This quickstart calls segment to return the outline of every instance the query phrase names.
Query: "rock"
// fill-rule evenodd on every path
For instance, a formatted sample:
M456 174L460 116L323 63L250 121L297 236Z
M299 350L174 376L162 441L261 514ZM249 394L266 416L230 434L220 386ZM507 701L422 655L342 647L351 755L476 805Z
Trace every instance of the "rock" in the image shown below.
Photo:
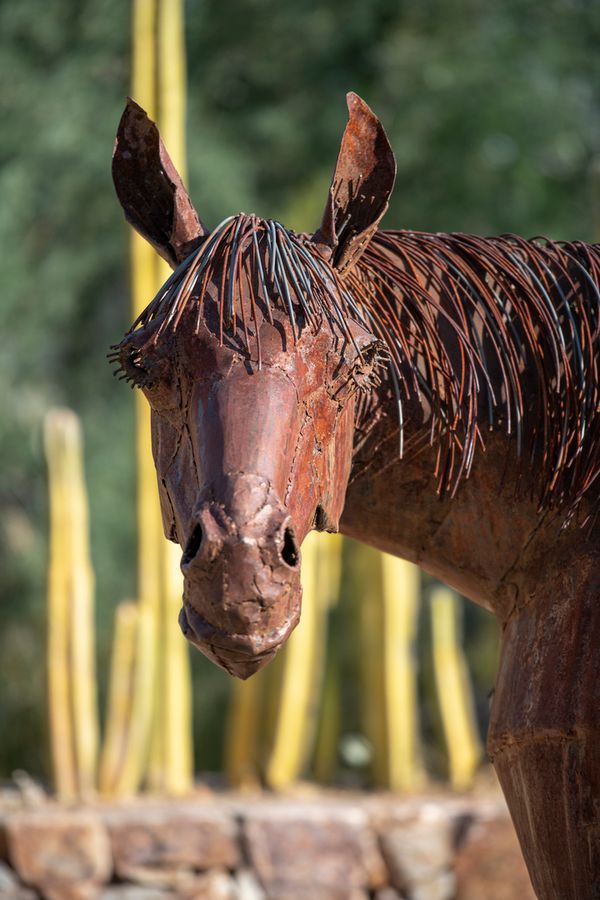
M36 895L34 891L27 888L20 884L14 871L5 864L0 862L0 900L36 900Z
M108 887L98 896L97 900L168 900L219 900L238 900L239 896L236 885L233 879L228 873L221 871L212 871L184 879L170 888L160 888L156 886L144 885L117 885Z
M374 900L402 900L400 893L394 888L388 886L388 887L383 888L376 892Z
M409 894L411 900L455 900L456 882L455 876L453 870L446 870L438 873L428 880L420 883L416 883Z
M12 772L12 779L21 797L23 805L27 807L39 807L49 803L49 796L42 786L35 781L28 773L20 769L18 769Z
M309 897L321 900L347 900L351 897L360 897L362 888L377 888L386 883L385 867L366 813L356 805L344 804L329 806L322 804L302 804L289 802L262 806L259 810L247 810L243 827L249 858L268 896L279 899Z
M160 889L135 885L112 885L100 892L93 900L176 900L177 895L171 891L165 891Z
M43 809L16 813L5 819L4 826L9 860L23 882L36 888L46 900L87 900L96 896L99 887L111 878L112 864L108 835L101 822L91 814L77 811L67 811L47 806Z
M116 873L123 879L136 880L140 879L157 884L162 874L176 870L233 869L238 865L237 827L233 817L215 808L182 805L165 807L147 807L139 806L110 811L104 815L112 846Z
M238 900L237 886L233 878L226 871L214 870L196 876L188 881L176 886L176 896L182 900Z
M484 897L488 900L536 900L512 823L506 814L499 814L495 819L476 819L466 833L463 844L459 848L455 864L457 884L456 900L480 900Z
M4 863L0 863L0 893L5 892L9 889L18 886L18 880L14 871Z
M387 822L382 828L380 837L383 854L387 864L392 884L399 892L405 892L415 900L449 900L454 897L455 885L451 867L453 856L453 826L450 818L435 806L426 807L418 818Z
M268 896L269 900L369 900L369 893L365 890L353 888L348 888L341 885L334 889L330 887L309 887L301 888L298 886L293 886L276 884L269 888Z
M251 869L239 869L235 878L237 894L237 900L266 900L266 896L254 873Z

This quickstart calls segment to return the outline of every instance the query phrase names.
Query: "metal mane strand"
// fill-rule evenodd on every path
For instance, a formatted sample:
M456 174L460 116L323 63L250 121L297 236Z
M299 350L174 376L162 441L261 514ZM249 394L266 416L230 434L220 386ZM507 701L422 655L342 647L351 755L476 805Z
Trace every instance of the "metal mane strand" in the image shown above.
M431 410L431 439L438 439L437 472L440 490L455 490L462 477L469 474L477 441L483 443L482 426L501 427L515 436L517 452L540 468L539 508L566 505L569 519L600 473L600 384L599 361L600 299L600 246L576 242L553 242L541 237L529 241L511 234L492 239L460 234L433 234L389 231L377 233L346 282L369 293L370 318L378 322L399 371L404 372L403 389L407 389L411 378L415 392L424 392Z
M206 286L212 281L218 285L219 338L222 343L225 331L236 334L241 320L242 344L251 353L251 322L260 366L261 354L257 309L272 322L273 303L287 313L295 340L302 324L316 329L324 319L347 340L354 340L347 322L353 318L366 326L387 347L392 388L398 405L401 456L404 451L404 402L414 396L427 408L430 423L425 442L437 445L438 491L452 493L471 470L477 443L483 444L482 429L501 426L516 439L517 452L541 463L539 508L567 504L570 517L600 472L600 375L597 367L600 320L600 246L515 237L481 238L469 235L378 231L354 268L341 276L306 237L285 229L280 223L240 213L223 221L206 240L179 265L129 331L161 319L150 340L155 343L166 329L176 329L185 310L196 304L197 329L201 320ZM531 408L531 389L538 395L536 408Z
M298 337L300 322L316 329L321 318L336 326L346 339L353 340L348 323L349 317L364 319L339 274L324 261L313 244L278 223L242 213L224 220L199 247L188 256L171 275L147 307L134 322L129 333L160 318L160 323L150 340L155 344L166 330L177 328L185 310L195 303L197 328L201 321L206 287L212 281L218 285L219 336L221 344L226 330L235 334L241 319L245 350L251 351L249 321L258 327L257 312L260 303L264 304L263 314L273 323L271 303L276 303L287 312L295 341ZM259 328L255 327L255 337L259 368L262 363Z

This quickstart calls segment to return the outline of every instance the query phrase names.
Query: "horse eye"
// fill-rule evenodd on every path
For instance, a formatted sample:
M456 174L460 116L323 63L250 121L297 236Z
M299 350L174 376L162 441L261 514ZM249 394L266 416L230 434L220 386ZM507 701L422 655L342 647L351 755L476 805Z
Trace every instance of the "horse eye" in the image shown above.
M142 361L141 353L137 349L132 349L129 353L125 361L125 370L129 373L132 380L141 387L148 387L150 379L149 373Z
M369 391L377 387L381 382L383 372L387 366L388 360L384 348L377 340L361 351L361 355L357 357L350 375L351 382L361 391Z
M126 346L121 348L116 348L116 352L110 355L112 361L118 365L113 374L121 380L127 381L133 386L137 386L141 388L148 388L152 387L153 380L149 371L142 359L141 351L138 347Z

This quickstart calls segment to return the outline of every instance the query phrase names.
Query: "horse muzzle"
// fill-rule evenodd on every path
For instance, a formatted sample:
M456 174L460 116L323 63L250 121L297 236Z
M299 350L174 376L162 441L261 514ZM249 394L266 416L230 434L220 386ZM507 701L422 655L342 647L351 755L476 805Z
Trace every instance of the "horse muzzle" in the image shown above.
M200 504L195 512L181 563L184 580L183 608L180 615L180 625L186 637L208 657L233 675L245 679L267 664L298 623L301 605L300 556L289 514L266 479L253 475L241 474L225 478L223 484L212 488L210 498Z

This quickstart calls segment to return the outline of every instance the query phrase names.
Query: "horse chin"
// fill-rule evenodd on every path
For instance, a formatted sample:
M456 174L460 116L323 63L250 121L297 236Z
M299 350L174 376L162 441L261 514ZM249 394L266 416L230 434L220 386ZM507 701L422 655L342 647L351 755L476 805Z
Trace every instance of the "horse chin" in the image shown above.
M179 615L179 623L185 637L208 658L233 676L245 680L268 664L274 657L298 623L300 616L300 603L295 604L291 612L278 627L269 629L266 633L259 631L244 633L236 633L227 631L212 624L184 597L184 602Z

